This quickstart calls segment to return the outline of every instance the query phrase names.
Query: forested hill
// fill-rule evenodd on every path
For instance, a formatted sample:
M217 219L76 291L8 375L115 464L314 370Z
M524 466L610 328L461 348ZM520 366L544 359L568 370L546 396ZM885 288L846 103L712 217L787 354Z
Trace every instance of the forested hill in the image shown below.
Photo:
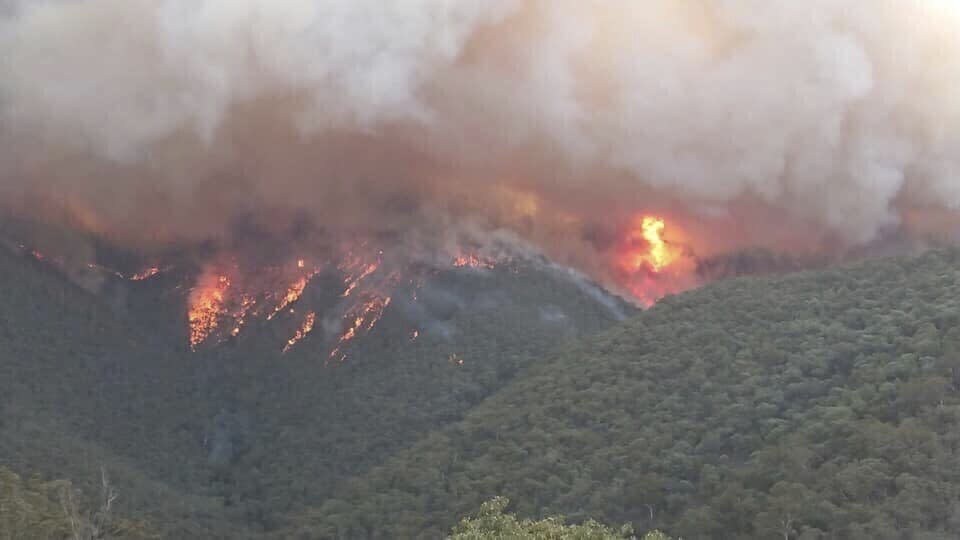
M781 278L733 280L668 299L623 325L542 362L472 410L465 419L439 431L349 485L334 499L296 517L288 531L305 537L438 538L460 517L495 495L509 496L519 516L537 516L561 511L575 519L596 518L609 523L632 522L638 531L658 528L683 539L954 539L960 537L960 286L960 251L935 251L916 258L874 260L847 268L796 274Z
M98 495L102 466L120 495L113 509L117 514L151 522L150 530L173 530L182 537L217 530L232 535L242 528L218 515L224 507L217 498L191 486L206 475L205 451L191 427L216 413L215 405L200 398L196 387L198 364L155 345L146 330L127 318L118 316L107 304L63 278L54 268L0 249L0 475L0 538L63 538L35 529L11 525L16 521L51 524L51 516L44 514L15 520L13 516L26 505L9 503L8 495L29 491L11 480L13 470L23 477L69 478L89 501ZM58 501L51 506L57 519L64 518Z
M374 329L352 341L348 361L327 363L331 334L319 329L284 355L280 346L289 335L273 331L278 320L252 324L237 340L191 352L177 317L183 318L185 292L176 285L190 281L171 274L140 282L106 279L102 288L76 286L55 265L0 247L0 523L12 520L4 494L27 493L16 477L33 486L49 486L48 479L70 479L92 504L99 493L102 466L119 494L114 511L171 540L262 538L286 524L288 515L319 504L340 492L340 485L378 465L438 429L462 418L468 411L554 349L611 326L632 309L587 283L543 264L490 269L457 268L437 273L424 282L417 297L394 300ZM303 294L319 312L330 293L319 279ZM57 501L34 505L27 521L51 523L46 511L61 509ZM18 538L47 538L46 533L20 531Z
M960 390L960 251L937 251L915 258L876 260L846 268L772 278L731 280L668 299L614 328L610 310L574 282L529 269L484 272L458 271L438 275L420 305L398 306L354 349L351 360L333 369L324 367L322 339L280 356L272 341L252 333L246 341L195 354L153 330L137 301L122 307L72 285L48 266L0 250L0 471L0 500L15 500L31 486L50 487L27 478L71 478L86 496L96 496L102 466L120 494L117 513L166 538L437 538L494 496L510 497L509 511L531 519L562 512L575 521L594 518L610 524L631 522L638 533L657 528L682 539L954 539L960 537ZM410 311L444 308L443 331L408 340ZM20 516L44 521L61 507L54 500Z

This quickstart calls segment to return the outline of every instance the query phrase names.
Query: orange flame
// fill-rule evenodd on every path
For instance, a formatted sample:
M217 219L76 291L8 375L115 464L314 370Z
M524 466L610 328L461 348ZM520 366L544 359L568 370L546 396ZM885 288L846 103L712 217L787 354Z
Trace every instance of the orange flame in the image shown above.
M231 332L232 337L237 337L246 321L247 316L257 303L255 298L248 294L243 294L241 299L240 306L234 316L235 325Z
M658 216L646 215L634 218L617 254L616 268L622 283L638 301L646 305L651 305L663 296L684 288L680 282L680 269L683 258L683 248L666 240L664 236L667 229L666 219Z
M460 268L464 267L477 268L486 268L490 269L495 268L496 264L491 259L483 258L475 254L470 254L468 255L461 255L456 257L453 262L453 266Z
M280 312L298 300L302 295L312 275L302 277L292 284L288 289L283 297L270 315L268 315L267 320L271 320Z
M347 287L340 297L348 297L360 283L364 279L377 270L379 266L377 263L371 263L364 266L359 274L354 276L347 276L345 283Z
M387 291L391 291L401 278L400 273L394 272L374 276L382 267L383 250L365 250L366 243L362 242L358 245L349 247L338 267L345 275L343 282L345 286L340 298L354 297L353 303L346 310L343 316L346 326L328 356L327 362L335 358L341 363L348 357L343 351L347 344L362 333L371 331L379 321L392 300Z
M332 359L338 355L342 355L343 347L362 331L368 332L373 329L382 316L384 311L391 303L391 297L375 295L372 298L349 309L344 318L349 321L346 329L339 338L336 345L327 358ZM341 359L345 359L345 354Z
M196 351L197 346L210 337L219 326L221 317L226 314L225 303L226 293L230 286L230 279L224 275L211 275L201 278L201 283L191 293L190 303L188 313L190 347Z
M142 281L157 275L163 271L163 269L156 267L151 267L130 275L126 275L118 271L99 264L93 263L91 262L86 265L88 268L112 275L123 280L136 281Z
M215 338L221 339L227 336L237 337L251 317L265 317L268 321L300 299L311 279L321 271L315 267L306 272L300 272L291 285L288 280L293 279L277 267L268 267L257 273L244 273L234 261L206 266L188 300L188 317L191 349L196 350L200 343ZM137 275L156 275L152 268ZM299 269L301 259L294 262Z
M313 330L316 318L316 314L312 311L307 313L302 325L296 332L287 342L282 352L285 353L287 352L300 341L304 338Z
M157 267L152 267L141 271L129 277L129 280L134 281L142 281L150 278L159 274L162 270Z
M655 273L661 272L680 256L679 251L668 244L663 238L663 233L666 227L665 222L662 218L651 216L644 216L628 235L628 242L635 243L638 239L642 239L645 245L643 250L631 252L629 261L635 271L647 265Z

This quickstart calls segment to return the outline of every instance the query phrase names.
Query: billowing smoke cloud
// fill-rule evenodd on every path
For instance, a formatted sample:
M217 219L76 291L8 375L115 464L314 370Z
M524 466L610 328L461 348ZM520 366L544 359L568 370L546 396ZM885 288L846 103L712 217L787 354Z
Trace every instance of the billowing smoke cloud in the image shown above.
M899 226L949 234L960 199L960 8L954 0L437 0L9 0L0 3L0 193L11 211L36 214L39 200L62 210L89 229L132 241L223 237L241 217L279 228L306 221L326 230L400 230L407 243L442 244L464 231L508 230L563 263L569 263L600 279L609 278L598 239L636 212L658 212L686 231L680 240L700 254L753 245L823 248L862 245Z

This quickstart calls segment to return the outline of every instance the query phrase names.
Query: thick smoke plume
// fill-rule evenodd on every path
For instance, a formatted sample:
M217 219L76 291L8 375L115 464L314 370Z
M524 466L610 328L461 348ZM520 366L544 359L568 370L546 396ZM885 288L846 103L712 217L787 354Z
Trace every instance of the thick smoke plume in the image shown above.
M392 234L424 252L489 234L512 235L600 280L614 281L606 256L624 223L639 212L667 217L667 239L701 256L754 245L817 253L865 245L891 233L952 235L960 194L960 10L954 0L394 0L0 0L0 196L9 213L73 224L136 245L228 238L240 219L280 232L300 228Z

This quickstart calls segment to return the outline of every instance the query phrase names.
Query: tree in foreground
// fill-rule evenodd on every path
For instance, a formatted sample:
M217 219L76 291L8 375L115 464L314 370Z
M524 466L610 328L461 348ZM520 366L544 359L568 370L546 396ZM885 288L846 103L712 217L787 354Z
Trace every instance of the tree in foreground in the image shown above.
M143 540L157 538L145 524L114 517L114 504L118 496L108 479L105 471L101 471L101 488L100 499L94 504L84 504L82 494L67 480L45 481L35 477L25 480L6 467L0 467L0 540Z
M519 520L513 515L505 512L509 502L508 498L498 497L483 504L476 516L463 519L453 530L450 540L499 540L503 539L520 540L617 540L636 539L632 528L628 523L617 530L592 520L576 525L566 525L562 516L551 517L536 521L527 519ZM642 540L672 540L658 530L645 535Z

